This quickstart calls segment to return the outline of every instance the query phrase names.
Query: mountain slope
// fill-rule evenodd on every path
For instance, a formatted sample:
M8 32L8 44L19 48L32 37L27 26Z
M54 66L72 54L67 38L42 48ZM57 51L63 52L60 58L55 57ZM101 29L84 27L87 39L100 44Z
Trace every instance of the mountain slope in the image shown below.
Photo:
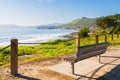
M83 27L87 27L94 28L96 25L96 19L98 18L91 18L81 17L83 18L79 18L68 23L62 26L62 29L79 29Z
M37 26L37 29L57 29L64 25L63 23L52 23L54 24L42 25Z

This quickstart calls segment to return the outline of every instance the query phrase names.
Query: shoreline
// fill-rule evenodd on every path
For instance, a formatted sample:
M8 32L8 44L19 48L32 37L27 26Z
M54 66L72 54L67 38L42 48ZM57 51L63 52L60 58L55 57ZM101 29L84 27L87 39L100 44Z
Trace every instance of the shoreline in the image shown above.
M68 39L74 39L76 37L77 33L78 32L74 32L61 36Z
M55 40L59 39L63 40L64 39L71 39L75 38L75 37L77 33L78 32L71 32L71 33L57 34L56 34L45 36L45 38L41 39L41 37L39 36L32 39L31 37L31 39L27 39L23 40L18 39L18 43L43 43L47 42L51 40ZM4 47L5 46L10 45L10 41L8 42L6 42L0 43L0 47ZM23 44L21 45L28 46L33 46L38 44ZM48 39L48 37L49 37L49 38Z

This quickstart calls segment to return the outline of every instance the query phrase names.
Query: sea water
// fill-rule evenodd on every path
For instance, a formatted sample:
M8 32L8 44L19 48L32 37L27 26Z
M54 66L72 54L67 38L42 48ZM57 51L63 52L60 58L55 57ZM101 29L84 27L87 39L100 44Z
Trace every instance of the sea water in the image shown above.
M66 34L68 34L76 31L74 30L69 30L55 29L38 29L34 27L0 27L0 46L10 45L8 44L10 44L10 40L13 39L18 39L19 43L38 43L43 42L54 39L58 39L62 38L59 36L62 36Z

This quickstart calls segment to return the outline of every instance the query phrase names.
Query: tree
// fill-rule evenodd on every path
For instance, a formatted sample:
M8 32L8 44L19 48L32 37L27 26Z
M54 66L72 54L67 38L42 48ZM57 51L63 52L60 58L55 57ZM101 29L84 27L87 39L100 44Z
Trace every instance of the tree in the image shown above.
M116 34L120 33L120 26L118 24L115 28L114 26L110 32L111 35L113 33Z
M99 27L105 30L105 29L110 28L114 26L115 26L116 22L115 24L115 20L112 16L108 16L106 17L102 17L98 19L97 18L97 23L96 23L98 27Z
M117 20L120 15L120 14L116 14L114 15L107 16L99 18L98 18L96 22L97 26L98 27L104 30L108 29L109 31L110 29L110 33L118 33L120 30L120 26L117 25L120 25L120 23L117 22Z
M82 37L88 37L89 35L88 34L90 31L88 27L83 27L85 28L80 29L78 33L79 36Z

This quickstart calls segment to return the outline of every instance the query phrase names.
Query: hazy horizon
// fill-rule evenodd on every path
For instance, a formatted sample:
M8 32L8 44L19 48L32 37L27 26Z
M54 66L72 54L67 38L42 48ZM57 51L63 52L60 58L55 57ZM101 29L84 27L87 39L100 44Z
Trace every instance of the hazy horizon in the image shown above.
M75 19L78 18L84 17L93 18L109 15L112 15L118 13L118 14L120 13L119 6L120 0L112 1L114 0L1 0L0 3L0 12L1 10L0 17L0 25L10 25L27 26L45 25L49 24L58 23L66 23Z

